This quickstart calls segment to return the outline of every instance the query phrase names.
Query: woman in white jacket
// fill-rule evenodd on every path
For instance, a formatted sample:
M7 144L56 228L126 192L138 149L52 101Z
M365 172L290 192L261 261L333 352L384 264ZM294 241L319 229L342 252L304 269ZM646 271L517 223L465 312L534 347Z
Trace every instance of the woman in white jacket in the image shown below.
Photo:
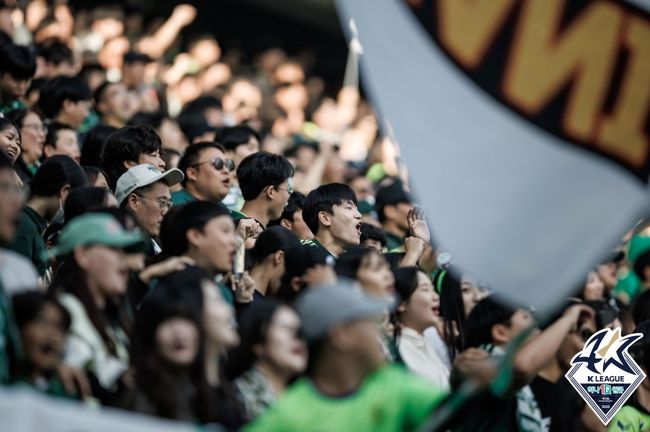
M128 339L123 328L110 322L106 313L107 307L114 298L125 295L127 286L128 270L123 249L133 247L141 249L145 243L139 234L126 232L113 217L107 214L95 213L77 217L63 229L57 245L49 254L66 258L50 288L58 294L59 301L67 310L71 317L71 325L65 347L64 362L70 366L84 370L94 375L102 388L111 389L129 366Z
M440 389L445 390L450 389L449 382L450 369L425 339L424 330L430 327L440 327L440 305L439 296L435 291L431 280L425 273L414 267L403 267L395 271L395 286L398 297L398 305L393 317L397 339L397 344L400 356L409 370L427 380Z

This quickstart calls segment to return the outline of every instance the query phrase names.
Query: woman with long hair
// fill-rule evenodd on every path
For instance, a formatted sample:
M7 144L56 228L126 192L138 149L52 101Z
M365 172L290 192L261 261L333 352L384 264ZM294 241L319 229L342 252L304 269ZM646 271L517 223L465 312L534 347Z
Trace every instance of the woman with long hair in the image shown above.
M279 398L292 379L304 372L307 364L307 352L305 344L298 336L301 320L292 308L279 302L263 299L253 304L241 316L239 330L241 344L230 353L226 370L227 375L233 382L239 402L248 421L252 420L263 412Z
M426 379L440 389L449 389L449 383L450 369L431 346L426 341L424 337L424 331L431 327L439 327L440 321L440 298L434 289L431 279L423 272L415 267L403 267L395 270L396 286L396 293L398 297L398 305L393 314L393 321L395 328L395 337L400 355L406 366L414 373Z
M338 277L343 277L357 281L366 292L372 295L382 297L394 295L394 290L395 278L388 262L383 254L373 248L359 246L351 248L340 255L336 262L335 269Z
M47 133L47 129L40 114L34 110L26 109L13 110L7 114L7 118L13 121L19 127L21 138L21 151L20 156L15 163L15 170L23 183L28 183L34 175L40 164L40 159L43 153L43 148Z
M132 344L131 358L134 374L135 390L129 393L122 405L135 411L170 419L202 423L210 423L214 421L213 393L205 377L204 334L201 315L196 302L180 290L166 289L156 289L150 295L146 296L136 314Z
M119 318L119 313L115 313L115 301L124 296L127 286L128 271L125 258L125 250L142 250L146 244L140 234L125 231L111 215L97 213L78 216L63 229L54 248L50 249L50 256L63 257L65 262L59 269L50 287L50 292L57 295L60 302L71 316L70 332L67 338L64 362L70 366L85 370L96 379L96 392L115 389L116 382L128 368L128 330Z
M186 297L185 301L193 303L201 322L203 338L202 350L205 379L213 393L213 414L215 421L229 429L238 429L244 423L244 419L235 401L235 394L224 373L224 359L228 351L238 345L240 340L236 330L236 324L233 307L224 299L219 288L203 269L190 266L171 274L161 279L153 291L165 291L179 293L173 295Z

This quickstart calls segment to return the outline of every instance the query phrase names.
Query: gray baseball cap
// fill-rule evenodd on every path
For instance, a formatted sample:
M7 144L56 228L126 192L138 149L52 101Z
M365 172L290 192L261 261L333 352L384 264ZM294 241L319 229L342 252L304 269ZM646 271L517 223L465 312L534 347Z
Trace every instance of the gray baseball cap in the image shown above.
M123 174L119 178L116 185L115 193L117 200L120 205L136 189L150 185L158 181L163 181L170 187L182 181L185 175L179 169L173 168L161 173L157 168L150 164L141 164L130 168Z
M346 279L339 279L336 284L313 287L301 295L296 302L296 308L302 319L302 332L307 340L315 340L326 334L329 330L338 325L359 319L368 318L382 314L392 307L393 303L390 299L383 299L367 295L356 285Z

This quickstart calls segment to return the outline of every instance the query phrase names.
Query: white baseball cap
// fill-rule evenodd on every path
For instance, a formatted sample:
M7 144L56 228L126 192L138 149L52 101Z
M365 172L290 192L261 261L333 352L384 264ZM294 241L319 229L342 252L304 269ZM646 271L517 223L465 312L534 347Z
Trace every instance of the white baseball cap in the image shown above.
M121 205L124 200L135 190L152 184L158 181L163 181L170 187L181 182L184 178L184 174L179 169L173 168L164 172L160 172L157 168L150 164L141 164L131 168L121 175L117 181L115 193L118 203Z

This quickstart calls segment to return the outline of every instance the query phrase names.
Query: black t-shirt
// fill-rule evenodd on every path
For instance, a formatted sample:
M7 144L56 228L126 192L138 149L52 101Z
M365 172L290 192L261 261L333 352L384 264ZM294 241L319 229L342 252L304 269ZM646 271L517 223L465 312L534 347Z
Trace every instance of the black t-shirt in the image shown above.
M543 417L545 421L550 420L549 432L575 432L580 430L580 414L584 406L578 394L575 390L564 377L554 383L537 375L530 385Z

